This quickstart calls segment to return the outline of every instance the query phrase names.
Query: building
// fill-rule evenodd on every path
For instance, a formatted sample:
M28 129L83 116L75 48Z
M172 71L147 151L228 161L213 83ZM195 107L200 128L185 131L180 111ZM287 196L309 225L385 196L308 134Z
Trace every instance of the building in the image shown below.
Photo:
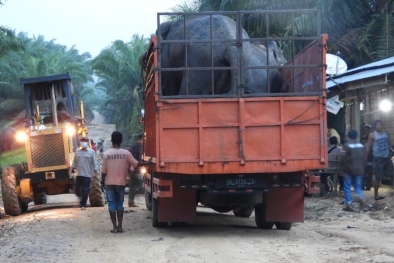
M344 119L345 125L343 128L346 132L352 129L356 130L360 133L361 128L365 124L373 124L374 120L379 119L383 121L384 127L388 132L391 138L394 139L394 107L390 107L392 102L394 105L394 56L386 59L375 62L356 68L347 71L341 75L333 76L328 76L326 86L329 92L328 97L338 94L340 98L345 104L344 109L345 113Z

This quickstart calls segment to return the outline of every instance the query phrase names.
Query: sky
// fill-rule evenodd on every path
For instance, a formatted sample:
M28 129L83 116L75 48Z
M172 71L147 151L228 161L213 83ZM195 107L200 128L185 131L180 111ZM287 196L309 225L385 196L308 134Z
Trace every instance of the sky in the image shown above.
M0 8L0 25L16 31L16 33L25 32L31 37L41 35L48 41L55 39L55 43L67 46L70 49L73 45L81 53L88 52L94 57L98 55L101 50L111 45L112 42L116 40L130 41L133 34L145 35L143 37L148 37L155 32L157 25L157 12L171 12L171 8L184 2L184 0L6 0Z

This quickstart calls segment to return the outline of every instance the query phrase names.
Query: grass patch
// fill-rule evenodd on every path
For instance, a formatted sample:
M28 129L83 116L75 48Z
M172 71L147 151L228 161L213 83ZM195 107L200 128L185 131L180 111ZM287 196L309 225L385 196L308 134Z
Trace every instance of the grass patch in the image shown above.
M329 207L327 206L323 206L325 207L319 207L315 209L316 214L317 213L321 213L326 211Z
M371 218L372 219L380 221L385 220L378 214L372 213L369 214Z

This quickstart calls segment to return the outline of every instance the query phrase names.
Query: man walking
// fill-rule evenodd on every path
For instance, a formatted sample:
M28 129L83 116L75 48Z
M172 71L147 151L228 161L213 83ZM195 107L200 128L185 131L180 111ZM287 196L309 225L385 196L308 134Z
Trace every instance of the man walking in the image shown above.
M75 182L75 190L78 196L81 192L81 196L80 205L82 210L86 210L86 206L89 193L91 177L94 172L94 178L98 178L96 156L93 150L88 147L88 143L89 139L86 137L80 138L81 144L81 149L77 150L72 164L69 170L70 176L72 172L75 168L77 170L77 174Z
M328 149L328 167L323 171L326 173L332 174L334 182L334 191L337 191L337 187L338 181L340 185L340 190L343 190L343 177L341 176L342 179L339 181L339 176L338 178L340 156L342 155L342 151L341 153L342 148L338 146L338 141L337 137L334 136L329 139L330 146L329 144ZM326 189L327 190L328 190L327 177L322 180L325 185Z
M368 140L366 144L365 155L365 160L367 160L370 147L372 147L373 159L373 164L374 180L373 184L374 188L374 196L376 201L381 200L385 198L384 196L379 196L378 192L380 181L383 179L391 179L393 175L393 165L391 160L389 156L389 151L390 147L388 134L383 130L382 124L382 120L376 120L373 125L375 131L369 134Z
M342 150L343 156L340 157L340 167L343 172L344 180L344 184L345 206L343 209L345 211L349 211L354 212L352 205L352 200L351 187L353 184L354 191L358 196L363 204L365 202L365 198L362 191L362 180L364 172L365 163L364 152L365 152L364 147L361 143L356 141L357 137L357 131L352 130L348 132L348 142L343 145Z
M129 195L128 206L131 207L137 207L134 200L137 192L142 186L142 179L138 169L135 169L131 174L129 191ZM144 134L138 134L137 139L133 144L130 151L134 158L139 162L141 162L142 155L143 135Z
M103 156L102 179L102 184L105 184L105 189L107 198L110 217L113 225L112 233L120 233L124 232L122 226L124 208L123 206L125 190L126 178L129 168L131 172L138 165L138 161L134 159L130 152L127 150L119 148L122 142L122 135L119 131L114 131L111 136L113 148L110 149L104 152Z
M366 162L365 172L363 180L363 190L370 191L372 183L373 173L373 157L372 148L370 147L367 158L367 164ZM370 125L365 125L363 128L363 134L361 142L365 147L372 129Z

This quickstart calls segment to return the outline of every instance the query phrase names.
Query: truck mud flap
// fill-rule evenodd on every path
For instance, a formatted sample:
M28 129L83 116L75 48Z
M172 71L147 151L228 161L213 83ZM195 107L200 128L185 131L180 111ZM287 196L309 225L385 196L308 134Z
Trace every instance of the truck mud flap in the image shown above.
M304 193L303 188L276 188L270 193L265 196L267 201L266 214L266 221L271 222L304 222Z
M153 178L152 181L153 190L152 197L158 200L158 222L189 222L194 220L196 215L196 191L193 189L180 189L180 177L176 175L171 177L171 179L167 178L163 180L164 179Z

